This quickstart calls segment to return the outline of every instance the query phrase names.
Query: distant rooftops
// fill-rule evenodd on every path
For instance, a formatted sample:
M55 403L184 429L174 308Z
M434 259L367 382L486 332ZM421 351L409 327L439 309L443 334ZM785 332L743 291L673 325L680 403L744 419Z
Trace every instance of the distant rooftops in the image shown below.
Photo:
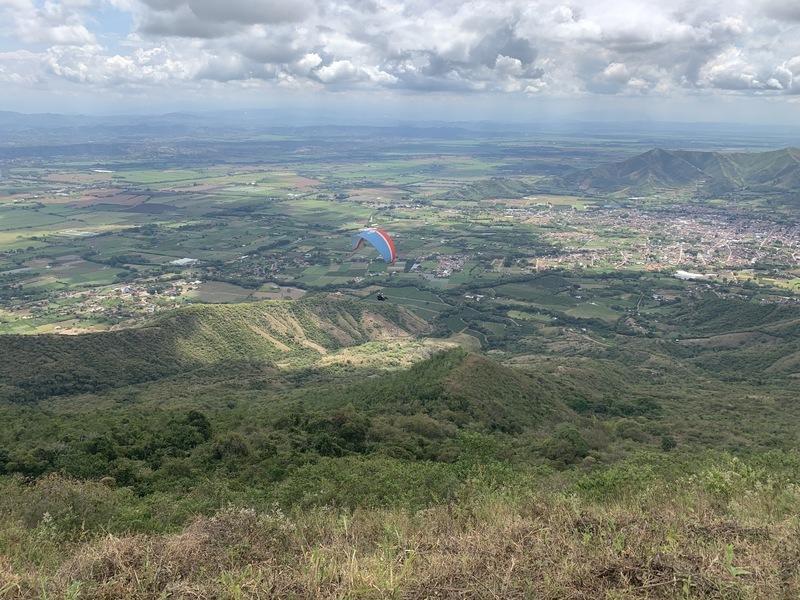
M710 274L695 273L682 270L678 270L673 276L677 278L683 280L709 280L718 276L716 274L708 273Z
M169 264L179 266L190 266L200 262L196 259L186 257L186 258L177 259L169 262Z

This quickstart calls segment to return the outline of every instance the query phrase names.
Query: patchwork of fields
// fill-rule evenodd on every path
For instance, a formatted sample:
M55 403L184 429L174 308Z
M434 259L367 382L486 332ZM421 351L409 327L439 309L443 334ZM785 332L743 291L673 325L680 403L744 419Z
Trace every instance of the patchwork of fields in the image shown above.
M658 314L665 302L699 293L703 285L677 282L668 276L677 269L712 271L718 276L714 293L762 302L792 302L800 273L794 257L798 232L782 227L766 213L741 214L719 205L669 204L657 197L627 202L620 199L554 193L535 189L558 160L570 162L570 147L548 156L524 153L527 141L513 138L493 140L491 148L471 140L363 140L359 153L347 142L338 151L318 138L305 138L304 155L271 156L263 162L217 164L174 158L155 168L142 159L13 164L0 184L0 332L80 331L130 326L147 322L155 313L193 303L230 303L299 297L308 292L338 292L370 303L377 290L436 326L441 335L468 335L489 350L562 320L584 321L582 329L623 327ZM367 248L353 254L349 240L352 232L372 223L391 231L398 245L401 260L388 266ZM626 142L614 152L636 151L635 142ZM607 141L591 151L609 156ZM505 178L509 172L524 173L516 179Z

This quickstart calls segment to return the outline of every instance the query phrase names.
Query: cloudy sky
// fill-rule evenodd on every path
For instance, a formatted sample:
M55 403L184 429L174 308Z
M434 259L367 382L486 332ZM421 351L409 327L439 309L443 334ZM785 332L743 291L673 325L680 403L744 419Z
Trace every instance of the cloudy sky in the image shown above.
M142 112L211 108L321 107L407 116L533 120L549 116L769 122L800 121L800 0L483 0L477 1L419 0L0 0L0 110L94 112Z

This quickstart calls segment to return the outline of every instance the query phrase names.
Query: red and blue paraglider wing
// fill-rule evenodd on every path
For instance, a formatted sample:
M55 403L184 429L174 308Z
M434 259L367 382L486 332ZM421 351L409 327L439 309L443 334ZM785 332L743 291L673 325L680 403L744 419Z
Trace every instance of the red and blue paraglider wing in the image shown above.
M397 258L397 254L394 242L387 232L381 229L375 228L365 228L353 236L353 251L357 250L366 242L370 243L378 251L385 262L390 263L394 263Z

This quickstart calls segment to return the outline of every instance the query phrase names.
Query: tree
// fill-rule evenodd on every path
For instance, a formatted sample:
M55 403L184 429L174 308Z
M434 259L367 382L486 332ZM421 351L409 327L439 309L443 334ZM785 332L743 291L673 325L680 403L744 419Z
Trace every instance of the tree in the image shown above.
M192 409L187 415L186 422L198 432L205 442L212 437L212 429L211 424L207 417L202 413Z
M576 427L572 425L563 424L558 427L552 437L545 442L543 449L544 456L553 461L565 464L573 464L577 462L587 455L589 448L588 444Z
M670 436L666 435L661 437L661 440L660 444L661 448L664 452L668 452L677 447L677 443L675 439Z

